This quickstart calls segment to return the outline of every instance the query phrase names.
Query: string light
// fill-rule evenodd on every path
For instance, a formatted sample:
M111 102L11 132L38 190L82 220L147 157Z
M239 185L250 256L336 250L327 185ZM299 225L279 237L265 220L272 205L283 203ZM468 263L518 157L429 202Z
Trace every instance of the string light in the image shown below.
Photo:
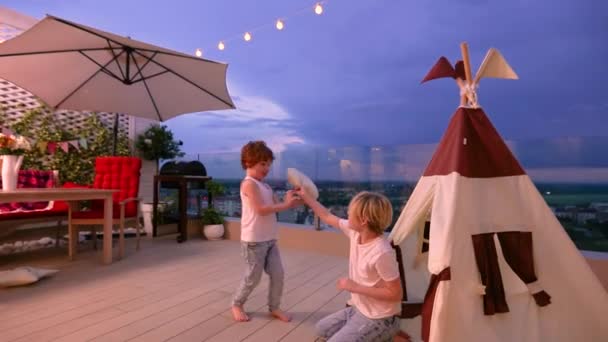
M323 12L323 8L321 4L322 3L317 3L314 9L314 10L317 15L321 15Z
M237 34L231 37L224 39L220 40L217 45L217 49L221 51L225 50L226 43L235 40L242 39L246 42L250 42L253 38L253 33L263 29L269 28L272 24L268 23L269 24L264 24L254 28L247 31L242 34ZM321 15L324 11L323 5L327 4L331 0L317 0L313 7L315 15ZM284 21L286 17L282 15L281 19L276 19L274 25L275 29L280 31L284 30L285 26L285 22ZM301 8L290 16L297 16L302 15L306 13L310 13L310 4L308 6ZM197 57L201 57L203 53L203 49L197 48L195 53Z

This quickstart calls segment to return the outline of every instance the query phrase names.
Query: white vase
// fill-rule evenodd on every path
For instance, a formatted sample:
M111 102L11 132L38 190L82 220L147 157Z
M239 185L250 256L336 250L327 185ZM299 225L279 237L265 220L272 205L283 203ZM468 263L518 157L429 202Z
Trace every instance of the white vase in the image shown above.
M224 225L222 224L216 224L214 225L205 225L203 228L203 233L205 237L209 240L219 240L223 238L224 234Z
M22 164L23 159L23 155L2 155L0 156L2 167L1 173L2 177L2 191L14 191L17 187L17 185L19 170Z
M144 232L145 230L147 236L152 236L153 232L153 204L151 203L142 203L141 206L141 210L144 221Z

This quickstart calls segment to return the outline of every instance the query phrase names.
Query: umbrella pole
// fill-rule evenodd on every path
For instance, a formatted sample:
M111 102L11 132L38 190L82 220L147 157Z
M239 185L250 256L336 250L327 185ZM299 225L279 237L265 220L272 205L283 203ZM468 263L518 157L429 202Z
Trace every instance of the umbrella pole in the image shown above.
M112 155L115 156L116 156L117 150L118 130L118 113L115 113L114 115L113 134L113 151Z

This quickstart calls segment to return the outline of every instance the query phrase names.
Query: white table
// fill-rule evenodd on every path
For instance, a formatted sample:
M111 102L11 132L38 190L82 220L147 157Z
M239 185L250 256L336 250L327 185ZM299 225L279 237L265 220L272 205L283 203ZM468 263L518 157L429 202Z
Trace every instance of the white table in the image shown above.
M103 263L108 264L112 263L112 239L113 207L112 194L118 190L78 188L22 188L11 191L4 191L0 190L0 203L17 202L24 202L47 201L62 200L68 202L70 208L74 208L77 201L90 200L104 200L103 248ZM72 260L76 252L75 246L78 242L78 236L69 231L69 255Z

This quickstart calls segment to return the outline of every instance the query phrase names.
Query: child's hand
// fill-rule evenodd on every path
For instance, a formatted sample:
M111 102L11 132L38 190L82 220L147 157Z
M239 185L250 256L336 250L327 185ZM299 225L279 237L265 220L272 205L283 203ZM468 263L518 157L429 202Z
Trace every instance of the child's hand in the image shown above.
M293 190L296 195L305 203L310 203L310 202L312 199L304 190L303 188L298 187Z
M353 289L356 284L354 281L349 278L339 278L336 284L337 289L352 292Z
M298 206L303 204L303 202L300 198L296 193L295 191L291 190L287 191L287 192L284 200L288 207L289 208L297 207Z

